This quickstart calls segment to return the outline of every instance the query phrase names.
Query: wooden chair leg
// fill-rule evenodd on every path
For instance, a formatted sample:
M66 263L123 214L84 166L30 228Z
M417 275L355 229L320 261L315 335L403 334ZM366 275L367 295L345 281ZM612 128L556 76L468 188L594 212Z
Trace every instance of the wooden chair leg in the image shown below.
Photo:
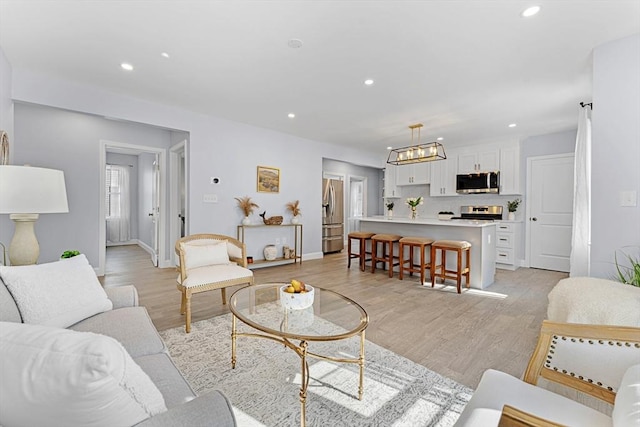
M400 266L399 273L399 279L403 281L404 263L404 252L405 248L403 243L399 243L399 262Z
M187 290L186 293L185 300L186 298L186 328L185 326L186 333L190 333L191 327L191 292Z
M183 315L186 313L186 291L183 290L181 293L181 303L180 314Z
M463 271L462 258L462 250L459 249L457 252L457 272L456 276L457 284L457 293L461 293L462 271Z
M222 300L223 305L226 305L226 288L221 288L221 292Z

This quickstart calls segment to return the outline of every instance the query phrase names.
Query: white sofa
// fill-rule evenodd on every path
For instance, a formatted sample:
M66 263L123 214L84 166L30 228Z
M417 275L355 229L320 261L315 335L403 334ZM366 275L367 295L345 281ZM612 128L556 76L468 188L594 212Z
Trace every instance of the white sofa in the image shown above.
M459 427L522 426L553 426L560 425L581 427L640 426L640 328L559 323L544 321L538 342L522 380L498 371L490 370L485 372L474 394L455 425ZM580 391L614 405L610 416L540 387L536 386L540 378Z

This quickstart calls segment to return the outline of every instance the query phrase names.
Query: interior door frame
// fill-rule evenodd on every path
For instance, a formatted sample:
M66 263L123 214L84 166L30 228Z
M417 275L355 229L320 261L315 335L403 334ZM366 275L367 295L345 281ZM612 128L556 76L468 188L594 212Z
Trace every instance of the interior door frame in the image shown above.
M100 224L99 229L98 244L99 262L97 270L97 275L102 277L105 273L106 259L106 228L105 224L106 206L105 200L106 194L105 186L106 176L106 159L108 150L113 149L126 154L135 154L146 153L157 154L159 158L160 181L158 198L160 207L159 218L157 223L158 229L158 254L159 260L158 265L160 268L169 266L170 262L164 259L165 255L166 241L166 222L167 202L166 198L167 178L167 150L162 148L138 145L107 140L100 140L99 161L99 174L100 180L99 193L99 213L98 220Z
M367 203L368 205L368 177L364 176L356 175L349 175L348 178L348 183L347 181L349 187L348 192L349 192L348 199L348 206L347 210L349 215L346 218L345 223L347 224L345 228L345 234L347 235L353 231L360 231L358 230L351 230L351 219L356 220L356 217L351 217L352 210L352 206L351 187L352 182L362 182L363 187L362 204L362 208L363 217L366 217L368 214Z
M176 216L176 212L180 206L180 191L179 166L181 155L183 159L184 176L185 198L185 213L184 217L185 225L185 235L189 235L189 203L188 164L187 160L188 156L188 141L185 139L169 148L169 173L171 177L176 177L170 181L169 208L169 243L170 245L178 239L180 235L181 226L179 218ZM175 252L170 246L170 257L174 264L178 265Z
M532 162L540 160L549 160L563 158L575 157L575 153L564 153L560 154L527 157L526 178L525 214L524 222L525 220L525 253L524 266L530 269L531 265L531 212L532 182L531 176L532 172Z

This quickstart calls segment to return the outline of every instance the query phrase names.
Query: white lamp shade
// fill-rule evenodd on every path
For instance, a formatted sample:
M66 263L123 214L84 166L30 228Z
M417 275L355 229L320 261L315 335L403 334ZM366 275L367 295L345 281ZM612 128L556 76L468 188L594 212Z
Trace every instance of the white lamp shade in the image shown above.
M55 213L65 213L69 211L68 206L64 175L63 171L36 167L0 165L0 214L32 214Z

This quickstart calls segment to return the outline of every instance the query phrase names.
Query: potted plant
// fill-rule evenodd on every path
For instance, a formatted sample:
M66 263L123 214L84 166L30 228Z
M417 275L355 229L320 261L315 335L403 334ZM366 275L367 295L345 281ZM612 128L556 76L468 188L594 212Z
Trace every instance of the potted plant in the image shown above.
M61 259L65 259L74 257L81 254L80 253L80 252L76 250L67 250L63 252L60 257Z
M299 206L299 200L295 200L294 202L290 202L286 204L286 209L291 212L292 216L291 223L294 224L298 224L300 219L301 210Z
M249 196L238 198L234 198L238 202L238 206L244 215L242 222L243 225L248 225L251 223L249 217L253 212L253 211L260 206L253 202Z
M386 205L388 216L388 217L392 217L393 215L394 202L387 202Z
M519 205L522 201L522 200L518 198L512 201L508 201L507 204L507 208L509 213L508 216L508 220L515 220L515 212L516 212Z
M407 198L406 202L409 207L410 207L411 211L411 219L416 219L417 215L417 208L418 206L424 204L422 196L419 197L415 198Z
M640 257L635 257L625 252L621 251L623 258L628 261L628 265L623 265L618 261L617 257L617 253L614 253L614 257L616 268L617 278L621 283L628 284L633 286L640 287Z

